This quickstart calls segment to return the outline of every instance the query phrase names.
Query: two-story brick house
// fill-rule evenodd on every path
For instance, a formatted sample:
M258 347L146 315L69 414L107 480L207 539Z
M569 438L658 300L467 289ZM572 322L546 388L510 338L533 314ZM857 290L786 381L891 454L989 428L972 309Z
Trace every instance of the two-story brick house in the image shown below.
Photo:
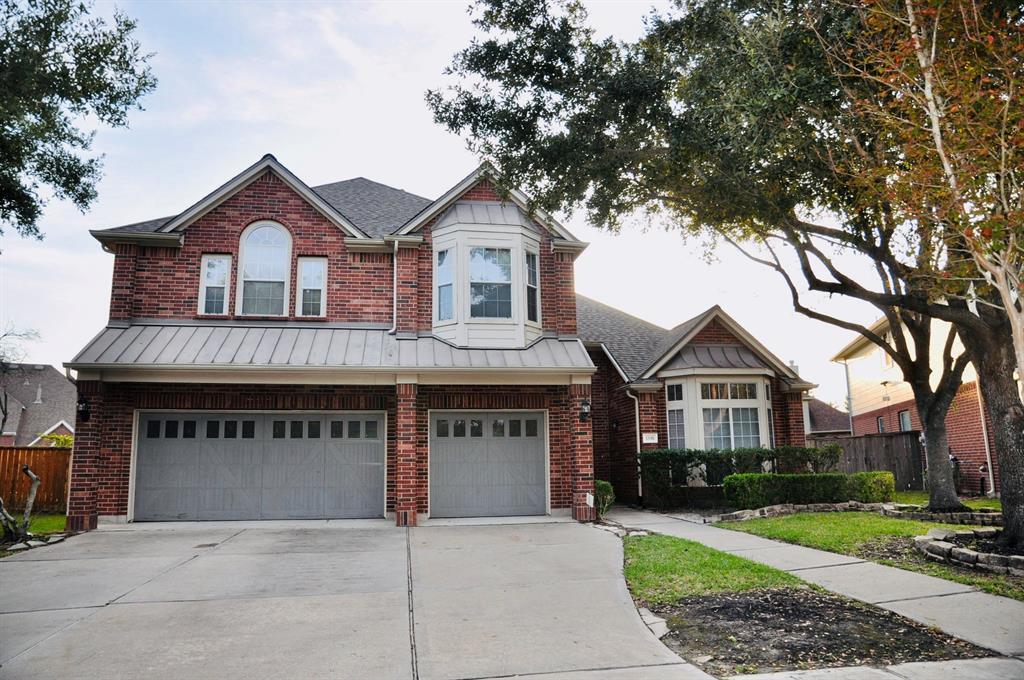
M803 440L801 392L810 387L716 307L673 330L662 329L574 294L573 263L586 246L548 215L528 211L526 198L514 191L499 197L488 167L478 169L434 201L361 178L310 188L271 156L267 156L178 215L92 232L115 257L109 323L67 366L78 371L79 404L69 504L70 527L92 529L100 518L124 520L392 517L402 526L426 517L569 514L579 520L591 520L594 475L611 478L622 498L636 498L635 453L643 446L726 446Z

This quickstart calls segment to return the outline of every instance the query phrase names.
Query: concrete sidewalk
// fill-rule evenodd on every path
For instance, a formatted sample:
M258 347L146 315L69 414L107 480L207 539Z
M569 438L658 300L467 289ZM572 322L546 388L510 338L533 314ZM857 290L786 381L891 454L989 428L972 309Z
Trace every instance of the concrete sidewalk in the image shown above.
M847 556L770 540L749 534L717 528L658 513L616 507L606 518L627 527L646 530L690 540L795 574L802 579L836 593L875 605L1007 656L1024 656L1024 602L979 592L972 587Z

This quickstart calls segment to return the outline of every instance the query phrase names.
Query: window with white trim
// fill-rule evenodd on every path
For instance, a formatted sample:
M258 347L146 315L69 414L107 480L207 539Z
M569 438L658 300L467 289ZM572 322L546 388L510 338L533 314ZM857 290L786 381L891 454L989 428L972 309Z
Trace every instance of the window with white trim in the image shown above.
M268 222L261 222L250 226L243 234L241 246L242 256L241 277L241 311L242 315L287 316L287 292L290 269L290 234L279 224Z
M227 292L231 267L231 257L227 255L203 255L201 259L199 302L198 313L208 315L222 315L227 314Z
M877 433L885 433L885 421L883 416L877 416L876 421Z
M755 448L761 446L761 423L760 414L765 407L758 397L758 382L700 382L701 413L704 439L704 448L729 450L739 448Z
M435 276L435 284L437 288L437 321L449 321L454 319L454 308L453 291L455 248L437 252L437 262Z
M912 425L909 410L903 410L898 412L900 431L903 432L912 431Z
M321 317L326 315L326 296L327 258L321 257L299 257L297 270L298 280L296 306L296 315L306 317Z
M539 284L538 257L536 253L525 251L526 280L526 302L527 320L531 322L539 322Z
M729 408L703 408L704 445L706 449L732 449L732 435Z
M685 426L685 413L684 409L680 409L669 408L667 418L668 430L669 448L676 449L682 449L686 448Z
M504 248L475 247L470 249L469 271L470 275L470 317L475 318L512 318L512 279L511 250Z

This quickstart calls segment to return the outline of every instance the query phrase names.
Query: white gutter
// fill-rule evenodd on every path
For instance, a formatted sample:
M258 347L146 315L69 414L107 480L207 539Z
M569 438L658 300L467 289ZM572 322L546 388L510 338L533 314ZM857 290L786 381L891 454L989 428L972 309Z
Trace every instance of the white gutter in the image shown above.
M399 245L399 241L395 240L393 243L393 322L391 328L388 330L388 334L395 334L397 330L397 282L398 278L397 273Z
M987 428L986 421L986 416L983 403L980 386L980 382L977 378L975 381L978 406L982 430L986 460L988 472L989 484L987 495L991 497L995 495L993 466Z

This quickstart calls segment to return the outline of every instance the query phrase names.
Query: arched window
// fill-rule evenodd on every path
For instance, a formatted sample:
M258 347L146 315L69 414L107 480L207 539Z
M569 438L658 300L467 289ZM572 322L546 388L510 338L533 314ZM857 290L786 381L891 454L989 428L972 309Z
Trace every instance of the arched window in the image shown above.
M248 315L281 316L286 315L285 303L288 298L287 292L290 269L290 235L282 226L272 222L260 222L252 225L243 232L240 245L242 269L241 280L241 314Z

